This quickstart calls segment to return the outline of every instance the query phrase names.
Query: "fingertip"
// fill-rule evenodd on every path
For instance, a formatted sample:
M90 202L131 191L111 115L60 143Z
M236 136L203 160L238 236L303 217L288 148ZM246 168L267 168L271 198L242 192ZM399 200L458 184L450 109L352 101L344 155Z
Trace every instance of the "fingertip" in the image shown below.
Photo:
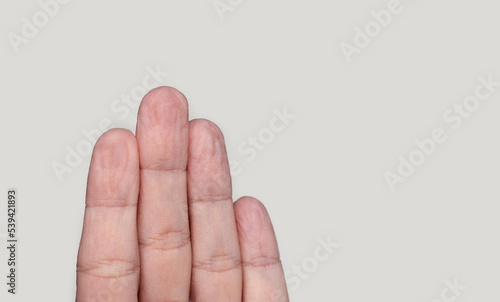
M146 94L143 99L144 100L163 98L167 96L171 97L179 102L179 104L184 105L186 108L188 104L187 99L184 94L177 89L173 87L169 86L160 86L158 87L153 89Z
M238 199L234 204L235 207L235 211L241 211L242 213L246 211L250 208L251 209L255 209L259 211L263 211L267 212L262 202L260 202L257 198L250 196L243 196Z
M214 162L219 164L227 162L227 156L224 136L220 128L212 121L205 119L195 119L190 122L190 126L189 155L191 160L201 160L205 162L211 161L211 158L215 158L219 160Z
M121 199L128 195L131 187L135 187L138 177L139 164L137 143L134 135L129 130L121 129L111 129L102 135L98 140L95 145L90 166L87 192L90 199L105 198L118 195Z
M149 92L144 98L139 109L136 134L139 148L140 163L142 168L153 170L184 170L187 162L188 133L189 131L188 104L186 98L177 89L170 87L159 87Z
M133 133L126 129L111 129L104 133L98 140L94 148L93 157L100 169L124 169L131 168L130 164L133 164L137 161L129 160L137 155L137 144L136 139Z
M214 123L205 119L195 119L190 122L188 160L188 183L192 189L190 192L190 197L195 200L217 196L231 197L232 192L230 171L224 139L221 129Z
M224 136L221 129L213 122L207 119L200 118L198 119L194 119L190 121L191 138L194 140L209 140L208 142L219 139L224 141Z
M134 144L135 142L135 136L130 130L121 128L114 128L107 131L99 137L99 138L96 143L96 147L100 145L101 144L106 144L121 141L123 140L126 143L130 144Z
M185 96L180 91L175 88L167 86L162 86L152 90L145 95L140 105L138 113L138 119L142 121L154 123L160 123L173 114L187 115L188 107L188 102Z
M261 236L260 231L268 232L270 227L272 229L271 222L267 210L261 201L255 198L250 196L244 196L237 200L234 205L234 209L237 222L240 232L244 235L248 237Z

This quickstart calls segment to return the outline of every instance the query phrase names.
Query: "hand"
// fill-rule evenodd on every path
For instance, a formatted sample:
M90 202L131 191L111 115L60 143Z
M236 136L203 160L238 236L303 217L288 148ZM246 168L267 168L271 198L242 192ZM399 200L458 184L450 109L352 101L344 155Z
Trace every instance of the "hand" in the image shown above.
M235 301L255 302L264 301L289 301L277 244L271 221L263 205L254 198L244 197L233 203L230 172L223 135L216 125L206 120L188 120L188 105L184 96L174 88L162 87L154 90L145 96L139 109L136 136L127 130L113 129L101 136L94 149L88 178L84 224L77 265L77 301L127 301L156 302L175 301L212 302Z

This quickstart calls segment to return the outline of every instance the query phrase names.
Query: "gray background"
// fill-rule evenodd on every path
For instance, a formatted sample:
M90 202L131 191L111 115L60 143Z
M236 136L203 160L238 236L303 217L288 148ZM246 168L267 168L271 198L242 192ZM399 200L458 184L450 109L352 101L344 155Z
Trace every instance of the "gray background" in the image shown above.
M111 104L123 94L139 91L149 66L169 73L160 84L178 87L189 99L191 118L208 118L219 124L225 134L230 158L241 166L233 178L235 199L242 195L255 195L265 203L274 221L288 280L295 280L290 290L293 301L434 301L455 278L465 287L455 301L494 301L500 299L499 191L499 127L500 91L492 94L456 131L442 118L445 112L474 92L481 76L500 80L498 1L402 0L400 13L392 16L391 23L348 63L340 47L342 42L353 44L356 27L363 28L375 18L369 12L387 9L388 1L305 1L223 0L233 8L220 18L212 1L69 1L25 44L20 45L17 53L9 39L9 33L21 34L24 18L30 20L42 9L37 1L0 1L0 78L1 120L0 193L5 201L7 187L19 189L19 296L11 297L2 284L1 301L69 301L74 299L76 258L82 225L86 177L91 155L86 156L59 180L53 169L54 163L66 164L67 148L75 149L85 138L81 131L98 128L101 119L110 119L115 127L135 129L136 107L127 114L114 112ZM393 193L383 175L388 171L396 172L400 155L407 157L416 148L413 140L429 138L434 128L443 128L449 138ZM296 116L252 161L237 148L248 139L267 128L276 111L285 108ZM341 245L323 261L314 260L314 253L329 236ZM0 234L6 235L5 202L1 202ZM1 275L6 273L6 248L0 249ZM295 265L309 271L306 278L290 271Z

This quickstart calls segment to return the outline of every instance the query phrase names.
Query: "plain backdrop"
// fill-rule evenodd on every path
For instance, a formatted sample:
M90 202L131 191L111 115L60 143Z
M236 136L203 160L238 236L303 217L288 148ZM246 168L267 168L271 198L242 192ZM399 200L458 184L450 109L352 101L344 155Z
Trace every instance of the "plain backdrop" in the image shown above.
M497 1L401 0L399 13L352 56L349 64L340 45L353 44L367 24L377 31L373 11L387 10L391 1L313 0L304 1L222 0L214 4L227 9L220 18L212 0L194 1L68 1L45 22L39 1L0 1L0 201L0 234L5 237L7 188L19 189L18 230L18 296L6 294L7 252L3 238L0 256L0 301L74 301L76 258L81 232L89 154L68 166L67 155L88 145L83 131L97 129L102 120L112 121L113 126L135 130L137 108L119 109L122 95L139 93L149 68L168 73L159 85L175 86L189 98L190 118L207 118L218 124L224 133L230 158L238 167L233 176L234 198L251 194L262 200L272 216L289 282L292 301L374 301L395 302L440 301L443 290L452 301L499 301L500 276L499 162L500 91L492 93L455 131L442 115L476 91L481 76L500 80L499 6ZM384 176L388 171L396 174L401 155L406 158L417 149L414 141L428 139L435 128L442 128L448 137L393 193ZM11 41L35 16L43 27L16 50ZM285 110L294 116L281 131L266 130L278 112ZM340 244L334 252L315 256L327 238ZM59 180L53 168L58 163L72 169ZM456 297L446 284L456 281L464 287ZM258 150L248 142L259 135L266 143Z

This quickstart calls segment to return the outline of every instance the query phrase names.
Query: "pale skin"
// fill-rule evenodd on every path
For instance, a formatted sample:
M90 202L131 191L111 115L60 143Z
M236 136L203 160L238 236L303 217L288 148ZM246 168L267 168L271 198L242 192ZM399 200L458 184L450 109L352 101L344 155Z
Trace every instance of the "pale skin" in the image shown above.
M121 129L112 129L101 136L94 148L88 178L84 224L78 256L76 302L112 301L171 302L177 301L210 302L240 301L247 302L271 301L282 302L289 301L276 238L269 215L261 202L251 197L242 197L233 203L231 179L224 138L219 128L211 121L200 119L189 121L187 100L183 94L171 87L160 87L147 94L140 105L136 133Z

